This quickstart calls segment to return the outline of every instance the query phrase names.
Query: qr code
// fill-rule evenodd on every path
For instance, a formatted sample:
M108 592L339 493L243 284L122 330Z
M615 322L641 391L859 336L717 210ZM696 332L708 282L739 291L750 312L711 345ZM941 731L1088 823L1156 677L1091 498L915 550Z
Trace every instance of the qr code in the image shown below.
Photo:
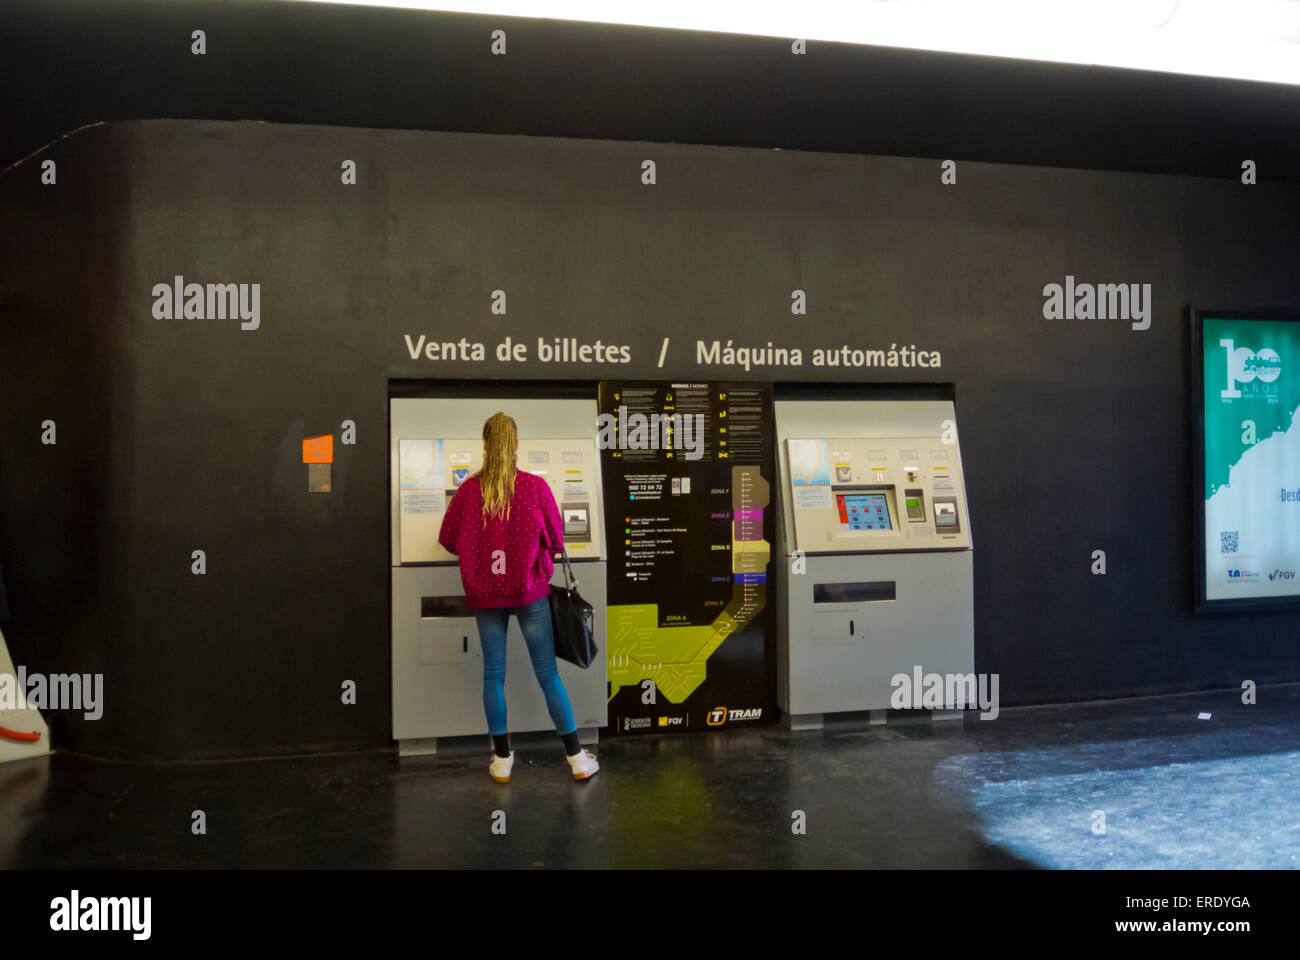
M1221 554L1227 554L1236 553L1239 548L1239 531L1221 531L1220 535L1221 539Z

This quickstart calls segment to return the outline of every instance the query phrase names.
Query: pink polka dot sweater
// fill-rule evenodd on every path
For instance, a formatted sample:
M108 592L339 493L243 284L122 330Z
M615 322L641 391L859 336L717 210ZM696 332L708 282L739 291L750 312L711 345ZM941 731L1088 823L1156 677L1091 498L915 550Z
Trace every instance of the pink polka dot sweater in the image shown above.
M526 605L547 596L554 567L553 556L563 548L563 526L558 506L546 480L518 469L508 517L483 518L481 488L477 476L466 479L448 503L439 535L439 543L457 558L469 610Z

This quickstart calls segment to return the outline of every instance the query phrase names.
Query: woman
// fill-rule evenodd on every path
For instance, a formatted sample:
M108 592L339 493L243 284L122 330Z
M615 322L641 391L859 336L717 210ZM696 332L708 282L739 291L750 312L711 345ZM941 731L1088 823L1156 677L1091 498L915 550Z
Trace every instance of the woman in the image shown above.
M532 664L575 780L589 779L600 769L594 756L580 747L572 708L556 666L549 599L554 554L563 549L563 527L558 507L546 480L515 468L518 443L515 420L497 412L483 425L484 457L482 469L462 483L448 504L439 535L439 543L458 558L468 608L474 611L484 658L484 707L495 750L488 772L499 783L509 782L514 756L509 748L505 686L507 628L511 613L516 616L528 646Z

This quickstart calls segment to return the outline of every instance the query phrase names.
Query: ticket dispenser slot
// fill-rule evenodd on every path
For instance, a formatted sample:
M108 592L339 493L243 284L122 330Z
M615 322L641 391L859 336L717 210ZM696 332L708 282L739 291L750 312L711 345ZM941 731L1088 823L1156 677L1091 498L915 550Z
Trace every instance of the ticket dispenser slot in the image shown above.
M836 583L816 583L813 588L813 604L875 602L896 600L897 585L895 581L872 581L868 582Z
M421 598L421 619L442 618L472 618L473 614L468 610L465 596L426 596Z

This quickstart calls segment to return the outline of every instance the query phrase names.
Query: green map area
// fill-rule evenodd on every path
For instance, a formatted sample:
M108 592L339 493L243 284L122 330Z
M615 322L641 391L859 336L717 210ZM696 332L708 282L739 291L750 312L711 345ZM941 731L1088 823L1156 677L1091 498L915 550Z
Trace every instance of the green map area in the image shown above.
M1202 318L1206 500L1229 480L1229 471L1252 445L1290 428L1294 414L1300 406L1300 322L1210 318Z
M652 679L657 690L673 703L681 703L706 679L708 658L732 635L754 619L766 606L766 582L762 583L732 583L732 598L709 625L659 626L658 604L611 605L606 613L607 671L611 701L621 687ZM733 508L761 511L769 507L769 489L756 466L733 467ZM737 537L733 520L731 538L732 574L764 574L772 551L767 540Z
M749 622L763 608L763 596L747 601L741 597L742 588L736 585L734 599L712 624L700 626L658 627L658 607L654 604L609 607L607 629L610 664L608 670L611 700L620 687L648 678L654 680L656 688L672 703L680 703L706 679L708 660L726 638ZM765 587L758 587L755 592L765 595Z

